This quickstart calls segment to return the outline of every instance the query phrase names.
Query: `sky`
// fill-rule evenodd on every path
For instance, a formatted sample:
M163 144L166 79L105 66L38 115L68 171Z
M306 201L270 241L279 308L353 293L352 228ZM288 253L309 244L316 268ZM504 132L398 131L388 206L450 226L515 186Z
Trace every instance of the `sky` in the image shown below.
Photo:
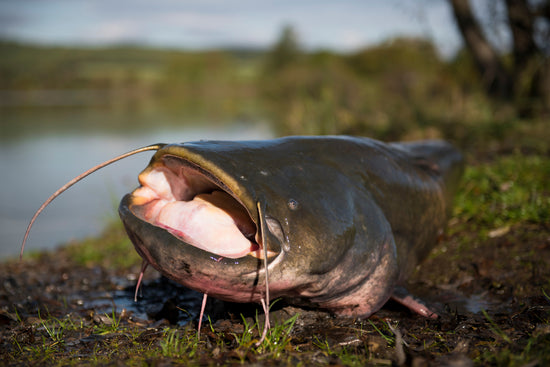
M155 47L166 47L196 49L237 46L242 47L265 48L274 43L285 25L291 25L297 33L302 46L308 50L330 49L340 52L349 52L402 36L431 38L443 55L451 55L462 45L447 0L280 0L276 1L248 0L46 0L0 0L0 38L45 44L82 45L142 44Z

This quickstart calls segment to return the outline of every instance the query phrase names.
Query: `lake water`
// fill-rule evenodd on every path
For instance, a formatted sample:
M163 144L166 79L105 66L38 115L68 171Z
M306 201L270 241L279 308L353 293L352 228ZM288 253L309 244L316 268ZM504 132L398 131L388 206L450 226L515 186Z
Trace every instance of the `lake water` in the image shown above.
M0 259L17 256L26 227L35 210L58 188L74 177L93 166L115 156L138 147L160 142L172 143L208 139L237 140L260 139L272 137L272 132L267 124L250 123L234 120L213 122L193 121L186 117L170 116L154 113L123 113L97 107L65 108L11 108L0 109L0 168L1 172L0 209ZM117 211L118 203L122 196L137 186L137 175L148 163L154 152L145 152L116 163L101 170L90 176L53 201L50 205L38 218L31 232L25 250L49 249L75 239L98 235L108 222L118 217ZM132 128L121 128L130 121L136 121Z

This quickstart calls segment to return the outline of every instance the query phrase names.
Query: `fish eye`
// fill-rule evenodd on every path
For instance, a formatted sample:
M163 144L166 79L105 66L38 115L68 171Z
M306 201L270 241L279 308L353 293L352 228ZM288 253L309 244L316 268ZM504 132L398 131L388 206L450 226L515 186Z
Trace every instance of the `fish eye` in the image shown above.
M287 204L290 210L297 210L299 208L299 204L297 200L290 198Z

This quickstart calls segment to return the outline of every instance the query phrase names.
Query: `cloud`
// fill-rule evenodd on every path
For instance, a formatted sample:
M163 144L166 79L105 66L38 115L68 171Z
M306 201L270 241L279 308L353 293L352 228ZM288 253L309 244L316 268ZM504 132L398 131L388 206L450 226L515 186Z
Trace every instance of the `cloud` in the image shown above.
M111 43L122 42L120 41L136 40L140 38L139 25L131 21L111 21L93 25L87 33L89 33L88 39L89 41L103 43L101 42Z

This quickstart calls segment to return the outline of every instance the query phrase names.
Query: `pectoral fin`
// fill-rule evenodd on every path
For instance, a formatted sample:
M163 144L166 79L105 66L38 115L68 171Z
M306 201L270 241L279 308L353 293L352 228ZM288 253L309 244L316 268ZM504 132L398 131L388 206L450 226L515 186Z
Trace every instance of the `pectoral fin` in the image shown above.
M395 287L393 292L391 298L392 299L401 304L420 315L425 317L434 319L438 318L438 314L432 310L421 300L415 297L408 292L405 288L401 287Z

